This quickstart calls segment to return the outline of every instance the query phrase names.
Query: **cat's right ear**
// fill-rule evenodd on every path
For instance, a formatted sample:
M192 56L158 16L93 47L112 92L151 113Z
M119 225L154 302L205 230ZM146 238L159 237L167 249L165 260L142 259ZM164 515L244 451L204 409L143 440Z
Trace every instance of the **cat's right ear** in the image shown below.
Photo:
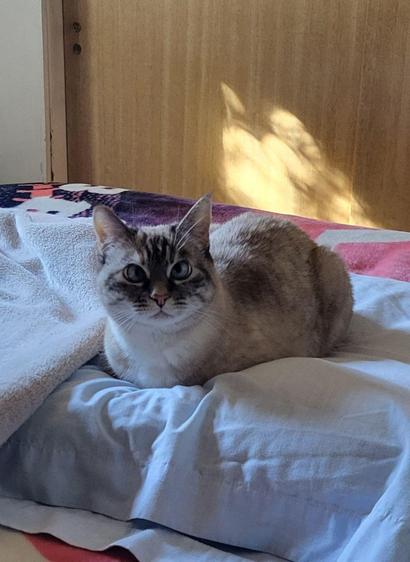
M189 237L198 242L202 247L209 248L209 232L211 220L212 206L211 199L211 195L207 194L201 198L191 207L186 215L182 219L177 226L177 245L182 245L183 241L188 239Z
M98 246L101 251L105 246L118 243L130 242L130 232L126 225L120 220L110 208L102 205L99 205L94 208L93 216L94 227L97 237Z

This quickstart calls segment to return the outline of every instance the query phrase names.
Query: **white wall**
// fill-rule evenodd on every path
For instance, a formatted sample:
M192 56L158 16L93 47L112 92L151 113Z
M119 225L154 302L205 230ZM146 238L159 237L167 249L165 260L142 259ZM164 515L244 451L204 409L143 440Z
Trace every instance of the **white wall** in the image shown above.
M0 176L0 183L10 183L47 181L46 138L44 87L42 20L41 0L0 0Z

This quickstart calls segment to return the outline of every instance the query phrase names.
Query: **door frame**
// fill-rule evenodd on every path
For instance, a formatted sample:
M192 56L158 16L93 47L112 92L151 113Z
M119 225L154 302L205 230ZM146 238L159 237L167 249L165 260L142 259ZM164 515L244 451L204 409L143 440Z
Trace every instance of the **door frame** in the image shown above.
M67 151L66 118L65 77L63 9L62 0L42 0L43 44L45 114L47 158L46 167L46 181L67 183Z

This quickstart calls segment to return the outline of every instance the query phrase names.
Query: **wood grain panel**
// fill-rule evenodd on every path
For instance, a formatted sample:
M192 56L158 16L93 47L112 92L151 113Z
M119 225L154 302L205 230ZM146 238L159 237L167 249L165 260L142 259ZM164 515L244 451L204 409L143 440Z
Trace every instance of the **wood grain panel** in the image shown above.
M366 25L364 34L365 38L361 83L360 104L358 112L354 173L354 196L352 202L352 222L362 224L410 230L410 2L403 0L373 0L369 3Z
M404 0L68 0L64 1L69 180L128 186L146 190L195 197L212 190L218 200L332 220L410 228L407 182L406 177L409 167L409 4ZM74 54L73 44L81 44L81 54ZM72 26L77 20L82 26L78 34ZM225 103L220 86L225 83Z
M247 111L246 120L253 130L262 129L255 137L260 141L251 148L251 138L239 140L235 148L239 171L228 182L228 194L221 193L220 197L270 209L347 222L350 214L352 167L354 156L354 137L359 91L363 34L366 16L366 3L355 0L327 1L276 0L275 2L235 2L238 10L230 15L223 9L224 28L231 31L226 35L227 51L223 59L223 69L220 75L241 98ZM303 155L303 144L310 133L312 154L319 151L313 158ZM241 13L240 8L252 9L253 15ZM270 125L272 118L280 120L273 129ZM280 107L288 112L281 115L276 111ZM241 153L247 153L248 157L238 158ZM284 129L279 136L277 128Z
M211 82L214 44L208 39L215 15L209 2L140 1L128 0L107 1L91 0L65 2L65 9L69 175L71 181L89 181L108 184L126 185L148 190L194 196L212 188L216 181L219 168L214 164L221 155L221 122L219 90L214 88L215 76ZM77 34L72 30L72 22L81 22L81 32ZM76 41L82 46L81 55L74 54L73 45Z

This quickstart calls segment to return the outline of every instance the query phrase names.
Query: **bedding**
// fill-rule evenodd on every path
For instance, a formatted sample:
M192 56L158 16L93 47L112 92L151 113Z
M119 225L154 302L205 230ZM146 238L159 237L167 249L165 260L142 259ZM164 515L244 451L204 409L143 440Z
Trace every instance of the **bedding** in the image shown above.
M101 549L114 545L123 546L142 560L276 560L278 555L293 560L354 561L359 559L394 561L408 560L410 504L409 451L410 358L408 348L410 325L409 234L351 227L292 217L309 235L343 253L351 271L368 275L352 275L357 301L351 341L348 347L329 359L287 359L259 366L239 374L216 377L203 387L139 391L127 383L110 378L91 364L83 367L56 389L38 410L0 449L0 524L31 532L48 532L78 546ZM87 216L98 201L112 206L125 220L141 224L156 223L174 219L189 205L186 201L117 189L79 185L9 186L0 189L0 203L18 213L45 211L50 215L75 218ZM215 220L224 220L243 210L235 207L215 206ZM268 552L264 555L219 545L220 543ZM110 537L106 530L114 527L119 534ZM12 476L8 467L17 466Z
M0 257L1 289L0 312L2 319L0 326L0 354L1 360L0 383L0 446L39 405L56 386L99 351L103 332L104 316L95 291L95 278L97 263L95 252L95 239L89 219L73 221L57 219L48 215L16 214L5 209L0 209Z

